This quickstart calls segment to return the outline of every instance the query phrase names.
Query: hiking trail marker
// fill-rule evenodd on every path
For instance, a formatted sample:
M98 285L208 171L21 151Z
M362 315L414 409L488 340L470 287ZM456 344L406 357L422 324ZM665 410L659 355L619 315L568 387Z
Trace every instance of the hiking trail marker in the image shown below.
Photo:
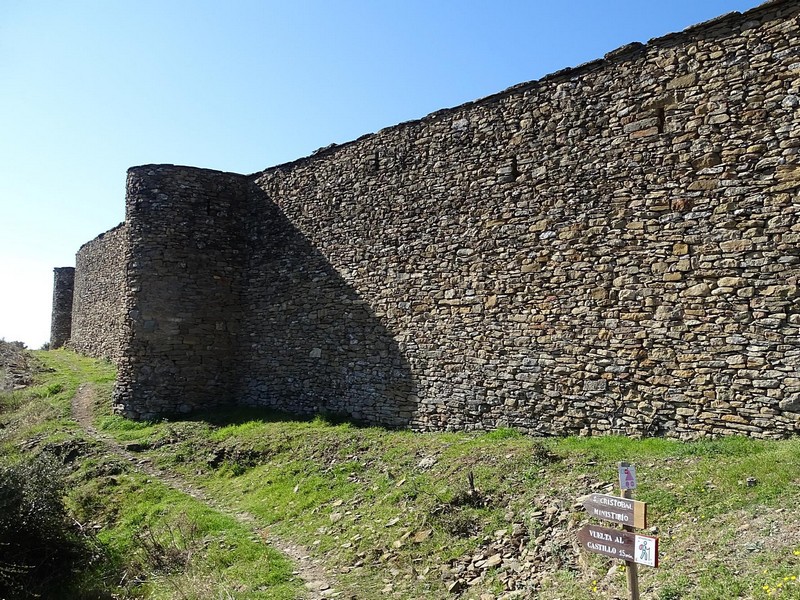
M620 487L621 490L631 490L637 488L636 473L635 466L627 463L620 463L618 466L618 475Z
M591 524L586 525L578 531L578 540L586 550L625 561L628 586L631 600L640 600L637 564L658 567L658 538L635 533L633 528L642 529L647 527L647 504L632 499L632 490L636 488L636 467L624 461L618 464L618 472L621 496L616 496L594 493L583 499L582 503L590 517L621 524L623 530Z

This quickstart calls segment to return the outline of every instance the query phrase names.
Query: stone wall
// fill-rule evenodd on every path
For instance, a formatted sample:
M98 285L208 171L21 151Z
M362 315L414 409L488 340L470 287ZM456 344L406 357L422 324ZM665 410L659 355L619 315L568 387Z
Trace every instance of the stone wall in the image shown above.
M742 15L735 13L647 43L629 45L595 61L454 109L445 110L250 176L167 165L142 166L129 171L119 372L116 410L137 418L239 401L302 413L336 412L367 422L429 430L516 427L533 434L660 434L685 438L736 433L778 438L800 431L800 316L798 295L800 223L800 8L795 1L777 0Z
M127 290L124 305L127 320L115 399L118 410L134 418L147 418L161 412L187 412L194 409L232 402L235 385L235 353L244 303L241 295L245 240L243 226L251 184L245 176L202 169L169 165L150 165L129 169L127 182L126 221L130 241L126 258Z
M54 268L54 278L51 327L50 347L54 349L59 348L69 341L71 334L71 324L75 269L71 267Z
M122 351L124 318L123 301L126 283L125 252L127 244L127 229L123 223L82 246L76 254L75 283L72 317L72 335L69 346L77 351L92 357L104 357L116 362L120 358Z
M240 375L237 397L246 404L264 404L304 414L327 413L342 414L362 421L400 427L409 425L416 406L413 390L411 368L385 315L378 314L363 292L352 284L346 270L338 270L316 246L308 234L296 229L264 193L251 194L252 212L246 221L249 244L245 297L245 310L237 366ZM357 269L371 268L370 262L362 261L347 266ZM358 245L363 241L355 237L347 243Z
M329 379L369 390L358 374L372 371L378 380L397 370L414 403L410 426L427 430L511 426L542 434L664 434L684 437L728 433L775 436L797 433L800 420L800 316L797 310L800 161L800 45L796 2L776 2L742 15L735 14L646 44L625 47L599 60L415 122L404 124L258 175L257 184L298 232L299 244L312 249L325 268L311 268L281 292L269 311L274 277L251 280L257 311L251 316L256 334L247 351L245 397L290 409L312 406ZM391 414L396 400L380 394L368 416L382 418L381 401ZM335 309L322 285L341 290L345 303ZM291 352L280 352L279 341L263 337L269 329L294 345ZM278 258L275 272L298 272L286 256ZM392 335L386 354L378 360L383 334ZM265 223L275 221L265 200ZM346 330L354 322L362 324L351 336Z

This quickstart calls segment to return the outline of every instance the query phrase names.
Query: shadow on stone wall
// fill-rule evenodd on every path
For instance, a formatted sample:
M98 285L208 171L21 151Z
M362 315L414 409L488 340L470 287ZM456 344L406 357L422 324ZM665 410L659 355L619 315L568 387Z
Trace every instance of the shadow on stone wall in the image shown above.
M254 185L251 217L247 232L250 258L245 273L246 287L243 295L246 300L240 352L240 396L242 404L263 405L298 414L325 414L343 416L356 422L402 428L409 424L416 409L415 387L409 365L392 335L365 300L342 277L333 266L287 218L265 193Z

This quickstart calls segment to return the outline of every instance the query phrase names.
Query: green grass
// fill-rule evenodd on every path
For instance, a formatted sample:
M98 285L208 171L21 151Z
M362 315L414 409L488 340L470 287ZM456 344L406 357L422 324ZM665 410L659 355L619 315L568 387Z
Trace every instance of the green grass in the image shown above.
M66 435L81 436L68 416L69 399L80 381L94 381L101 393L95 426L122 443L136 442L146 449L142 455L199 486L221 504L253 514L267 533L301 543L338 573L341 587L359 598L450 598L441 570L451 561L487 548L496 532L519 524L530 535L527 548L533 553L538 534L549 535L586 519L574 506L578 498L592 491L613 491L618 460L636 463L639 482L635 497L649 504L649 522L660 531L663 567L640 570L644 597L665 600L677 598L798 598L800 586L791 577L800 577L800 456L800 440L764 441L735 437L688 443L665 439L638 440L620 437L531 439L510 428L479 434L418 434L332 422L323 418L304 420L273 412L240 408L178 420L137 423L110 414L108 395L114 370L63 351L41 355L54 371L36 390L35 409L16 398L14 414L29 412L30 428L52 439ZM177 499L128 473L86 477L86 494L72 500L76 511L85 503L86 519L102 518L101 539L120 556L131 555L132 532L143 523L155 531L167 531L189 515L202 526L204 561L188 574L157 574L140 587L153 597L167 597L181 577L194 577L196 587L205 582L219 593L240 577L251 594L271 581L268 572L249 565L248 532L235 533L235 523L203 516L202 508L181 504ZM549 567L536 597L584 599L626 595L624 574L608 572L612 562L593 554L575 562L570 548L562 549L564 565ZM482 583L465 590L461 597L475 600L488 591L500 592L499 572L491 572ZM93 457L86 473L116 471L107 459ZM564 516L550 529L535 515L549 511ZM226 548L232 544L242 551L231 563ZM252 582L242 572L261 572ZM478 492L470 495L470 474ZM392 584L391 594L385 591L386 579Z
M617 461L627 459L638 464L640 484L637 497L650 503L650 521L664 531L680 528L680 535L662 535L662 547L704 571L703 576L673 575L673 569L642 570L643 581L668 596L720 598L757 594L765 575L739 558L733 567L706 565L694 552L715 537L715 518L743 511L767 511L797 504L800 469L798 440L771 443L737 437L688 444L672 440L634 440L618 437L533 440L508 429L484 434L415 434L329 423L324 420L301 421L250 412L249 420L236 410L228 426L220 413L214 418L221 426L197 423L160 423L141 432L150 441L189 425L194 435L170 446L170 453L152 452L154 458L200 483L215 497L252 513L280 534L300 541L339 568L345 570L369 556L373 561L342 578L364 598L380 597L380 590L367 582L380 581L387 568L403 573L437 568L451 559L479 549L487 534L524 518L541 496L568 504L587 492L586 483L614 483ZM592 597L590 582L601 576L609 563L602 558L585 572L557 572L544 596ZM767 576L777 577L796 562L789 545L762 554L771 561ZM453 506L453 502L468 489L467 473L471 471L478 490L490 500L486 506ZM447 597L440 580L408 582L402 593ZM435 533L424 544L394 546L404 535L429 528ZM224 449L220 464L210 465L206 458ZM436 461L431 467L419 468L426 456ZM619 590L622 582L606 583L606 589ZM745 483L749 476L758 479L752 488ZM728 523L733 534L737 523Z
M109 414L111 388L116 374L109 363L91 360L63 350L35 353L43 368L37 384L18 392L0 394L0 442L4 451L2 461L21 460L25 453L51 452L69 461L68 492L64 501L71 515L87 531L94 531L95 556L67 584L50 597L69 598L107 597L122 598L228 598L292 600L298 597L302 584L292 574L293 564L269 546L254 531L218 511L139 472L123 459L104 451L102 445L87 437L70 415L72 398L81 382L93 385L102 401L101 428L116 431L120 440L135 439L159 434L165 425L132 422Z
M130 578L140 581L133 591L138 595L153 598L189 597L196 598L220 597L294 599L297 593L297 584L291 577L292 565L282 556L268 547L251 531L229 516L220 514L188 496L134 473L114 477L114 484L96 483L87 490L70 494L69 505L74 513L88 522L100 521L103 525L98 536L119 572L125 570ZM96 502L97 496L106 499L100 507Z

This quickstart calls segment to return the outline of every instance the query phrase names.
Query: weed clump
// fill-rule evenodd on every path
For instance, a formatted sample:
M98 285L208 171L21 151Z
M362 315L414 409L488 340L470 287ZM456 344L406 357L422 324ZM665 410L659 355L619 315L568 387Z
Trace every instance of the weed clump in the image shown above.
M135 534L136 545L140 548L144 556L147 567L151 570L164 573L182 572L189 563L194 550L198 547L202 537L196 523L184 517L173 524L167 524L160 528L155 528L148 524Z

